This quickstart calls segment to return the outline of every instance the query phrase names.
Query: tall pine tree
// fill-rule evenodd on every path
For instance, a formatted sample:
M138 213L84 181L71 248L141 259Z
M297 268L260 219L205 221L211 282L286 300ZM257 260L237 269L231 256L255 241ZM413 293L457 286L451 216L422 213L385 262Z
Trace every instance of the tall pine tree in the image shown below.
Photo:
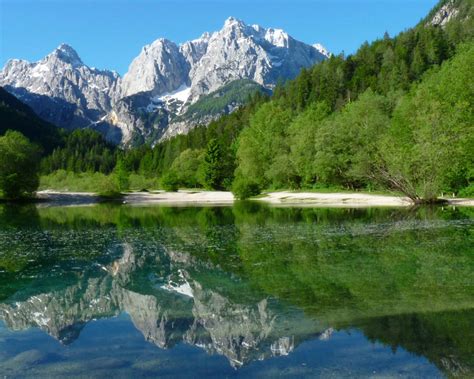
M204 184L206 188L215 190L219 189L223 189L224 171L224 164L222 150L217 140L215 139L211 139L208 144L204 160Z

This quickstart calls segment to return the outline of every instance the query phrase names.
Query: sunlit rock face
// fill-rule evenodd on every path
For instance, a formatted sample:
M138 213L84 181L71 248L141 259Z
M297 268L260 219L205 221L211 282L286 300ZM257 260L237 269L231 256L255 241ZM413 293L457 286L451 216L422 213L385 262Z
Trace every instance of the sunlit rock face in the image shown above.
M256 25L250 26L234 18L228 18L221 30L213 33L204 33L200 38L178 45L171 41L161 38L143 47L140 53L131 63L123 79L115 72L92 68L83 63L76 51L64 43L43 59L35 63L14 59L9 61L0 73L0 84L33 108L38 115L60 127L73 128L92 127L104 133L112 142L130 145L155 142L179 133L186 133L197 124L210 122L216 115L191 121L188 117L176 122L176 116L184 114L189 105L195 103L203 96L211 93L231 82L244 79L250 80L270 90L279 80L295 77L303 67L308 67L325 59L329 54L320 44L310 45L297 41L280 29L266 29ZM223 108L222 114L236 108Z
M459 9L455 6L454 0L450 0L437 11L431 20L431 25L444 27L442 26L444 26L451 20L456 17L459 13Z
M199 99L200 95L209 93L232 81L240 79L250 79L264 86L273 87L279 79L296 76L302 68L321 61L329 56L327 52L319 43L313 46L297 41L280 29L266 29L256 25L250 26L241 21L231 17L225 21L223 28L217 32L204 34L198 39L187 42L179 46L165 39L159 39L143 48L140 54L132 63L122 82L122 96L129 96L146 91L151 97L164 95L180 89L184 91L189 87L189 91L182 93L181 102L192 103Z
M216 90L223 85L237 79L250 79L264 86L273 87L280 78L290 78L296 76L303 67L307 67L326 58L317 48L295 40L281 29L266 29L256 25L250 26L241 21L234 18L228 18L221 30L211 35L206 35L200 40L193 42L203 47L207 44L204 55L191 66L189 76L191 85L190 102L194 102L202 95Z
M188 62L181 53L179 47L174 43L165 39L159 39L151 44L144 47L141 52L133 61L123 79L122 86L122 96L128 96L143 92L148 92L151 97L161 95L178 89L181 85L186 83L190 67Z

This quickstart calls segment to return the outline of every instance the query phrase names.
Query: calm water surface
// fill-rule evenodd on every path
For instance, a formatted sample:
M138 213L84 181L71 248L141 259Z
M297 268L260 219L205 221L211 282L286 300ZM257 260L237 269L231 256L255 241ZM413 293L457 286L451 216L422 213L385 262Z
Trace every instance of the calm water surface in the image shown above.
M0 205L0 377L277 377L427 377L474 377L474 209L421 208L416 210L380 209L363 210L275 208L243 203L230 207L140 207L109 205L44 207Z

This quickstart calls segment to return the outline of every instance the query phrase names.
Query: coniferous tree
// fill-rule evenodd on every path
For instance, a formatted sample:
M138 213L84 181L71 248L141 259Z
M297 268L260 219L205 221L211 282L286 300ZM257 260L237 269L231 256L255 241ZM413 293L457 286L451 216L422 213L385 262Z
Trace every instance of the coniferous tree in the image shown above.
M114 172L117 186L119 190L120 191L124 191L128 190L130 186L129 175L129 174L125 166L124 160L122 158L118 158L116 166Z
M204 158L203 173L203 183L206 188L211 189L223 189L223 182L224 178L223 173L223 156L221 147L216 139L211 139L208 144Z

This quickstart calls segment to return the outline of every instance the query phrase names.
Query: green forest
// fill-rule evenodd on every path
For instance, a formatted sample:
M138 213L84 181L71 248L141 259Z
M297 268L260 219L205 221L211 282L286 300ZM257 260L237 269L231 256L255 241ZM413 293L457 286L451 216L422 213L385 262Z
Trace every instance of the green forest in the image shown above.
M445 193L474 197L474 83L472 73L474 65L474 7L471 1L457 0L455 4L459 11L456 17L443 27L430 25L431 16L447 1L441 1L427 18L414 27L394 37L387 35L371 43L365 43L352 55L333 56L311 68L302 70L297 78L277 86L271 95L257 91L249 97L245 106L206 125L198 126L186 135L179 135L153 146L146 145L126 150L108 144L99 133L89 130L77 130L69 134L62 132L48 139L40 139L29 130L16 128L39 147L33 148L21 143L18 152L8 151L19 159L33 151L42 156L41 163L27 166L36 171L41 188L76 189L112 194L128 190L196 188L231 190L240 200L257 195L263 191L280 189L307 190L394 191L410 198L415 202L433 202ZM30 183L13 193L7 189L9 181L15 180L15 167L0 167L0 187L5 197L28 196L36 187ZM20 137L10 132L0 138L0 146ZM213 105L206 103L206 107L213 111ZM0 100L0 111L6 102Z

